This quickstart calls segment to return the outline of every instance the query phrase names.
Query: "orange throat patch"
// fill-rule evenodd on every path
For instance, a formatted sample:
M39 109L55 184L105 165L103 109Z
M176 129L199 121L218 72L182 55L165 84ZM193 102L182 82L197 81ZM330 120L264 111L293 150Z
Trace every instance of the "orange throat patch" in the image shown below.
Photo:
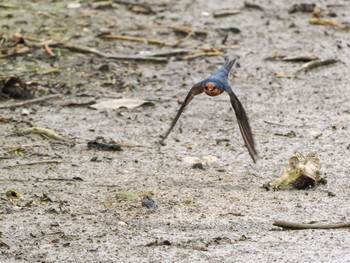
M207 94L209 96L217 96L221 94L222 92L222 91L216 88L211 90L207 89L204 89L205 94Z

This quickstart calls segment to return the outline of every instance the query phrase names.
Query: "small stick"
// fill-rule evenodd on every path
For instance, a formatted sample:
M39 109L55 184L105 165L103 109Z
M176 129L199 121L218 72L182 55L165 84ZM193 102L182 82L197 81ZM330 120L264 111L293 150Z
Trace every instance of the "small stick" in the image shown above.
M338 60L336 59L327 59L323 60L315 60L308 62L301 66L302 67L295 72L296 73L298 73L304 70L304 71L308 71L312 69L318 68L319 67L333 64L338 62Z
M282 228L294 230L309 229L329 229L346 228L350 227L350 222L348 223L327 224L314 224L306 223L308 224L291 222L286 221L279 220L275 221L274 221L273 225L276 226L282 227Z
M240 10L234 9L226 9L224 10L219 10L214 12L213 15L214 18L224 17L227 16L236 15L240 13Z
M38 134L47 138L49 138L53 140L60 141L68 142L68 140L58 134L54 131L50 129L39 127L29 127L31 128L26 128L18 129L15 134L17 135L34 134Z
M309 19L309 23L311 24L318 25L331 26L336 27L340 29L347 29L348 27L348 26L337 21L333 20L322 19L314 17L312 17Z
M47 100L59 98L63 97L62 96L62 94L53 94L55 95L51 95L37 98L29 100L19 102L4 104L5 105L0 105L0 109L3 109L17 107L25 106L31 104L39 103L43 102Z
M45 41L44 46L45 51L50 55L48 56L55 57L55 53L53 52L49 46L49 42L47 41Z
M74 45L62 43L58 43L58 46L68 49L83 53L90 53L101 56L102 57L113 59L122 60L136 60L149 61L166 62L167 58L160 57L144 56L121 55L113 54L109 54L101 51L94 48L87 47L78 45Z
M211 52L202 52L195 54L189 55L184 57L184 59L188 59L189 60L194 59L199 57L210 56L218 56L222 53L219 51L215 51Z
M136 37L124 35L118 35L108 34L104 34L106 35L102 35L101 38L106 39L112 39L130 41L143 42L151 44L161 45L164 46L173 46L176 44L171 43L156 39L148 39L140 37Z
M50 45L52 47L59 47L78 52L83 53L91 53L102 57L119 60L133 60L146 61L167 62L167 58L147 56L129 55L123 55L106 53L97 49L84 46L80 45L75 45L67 43L61 42L55 42L50 40L44 41L41 40L36 38L26 36L26 37L19 35L15 35L14 37L23 39L25 44L28 46L41 47L46 45Z
M29 166L39 164L56 163L56 164L58 163L62 163L62 161L60 160L41 160L43 161L38 161L26 163L11 165L3 167L5 169L6 169L22 166Z

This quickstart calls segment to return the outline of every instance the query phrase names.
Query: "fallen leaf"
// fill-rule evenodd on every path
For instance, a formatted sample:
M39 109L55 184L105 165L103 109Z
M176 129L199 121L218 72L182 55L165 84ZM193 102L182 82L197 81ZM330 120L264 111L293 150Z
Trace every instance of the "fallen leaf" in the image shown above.
M138 107L147 105L150 106L154 106L154 104L152 102L144 100L134 99L115 99L113 100L104 101L91 105L90 107L98 110L107 109L117 109L122 108L133 109Z

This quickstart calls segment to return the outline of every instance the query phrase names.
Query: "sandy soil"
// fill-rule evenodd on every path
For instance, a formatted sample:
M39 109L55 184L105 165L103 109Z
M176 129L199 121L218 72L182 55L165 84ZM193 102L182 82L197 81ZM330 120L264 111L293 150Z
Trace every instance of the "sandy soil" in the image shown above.
M154 12L150 14L135 13L140 6L117 3L111 7L96 9L93 1L82 1L80 6L71 6L69 1L12 1L0 8L1 26L5 38L17 33L45 40L50 39L97 48L105 52L132 55L148 54L147 52L172 51L174 47L127 41L101 39L97 35L106 32L158 39L173 43L184 38L165 26L184 25L209 32L205 38L189 37L178 46L196 55L201 47L219 47L225 36L221 28L239 28L240 33L228 33L225 45L230 46L219 55L187 59L182 55L173 56L165 63L107 59L62 48L52 48L57 57L52 58L41 48L31 48L27 54L0 59L1 76L16 75L31 83L37 97L44 93L61 93L63 98L0 111L1 180L0 191L1 230L0 262L350 262L350 238L349 229L288 231L272 226L273 220L287 220L299 222L350 222L349 172L350 74L350 31L328 26L309 24L310 13L288 13L288 9L298 1L258 1L263 10L244 7L243 1L204 1L162 1L148 2ZM210 74L222 64L225 57L238 58L240 67L235 68L229 80L248 113L259 153L257 164L253 164L244 146L227 94L212 98L203 95L196 97L185 112L163 147L157 143L169 126L185 96L193 84ZM322 172L328 176L328 185L304 191L267 191L260 186L280 176L294 151L319 153L322 164ZM72 107L66 104L106 100L112 98L147 99L153 104L127 110L94 110L85 105ZM310 51L321 59L336 58L338 63L294 74L304 63L265 59L274 55L296 55ZM328 7L329 1L317 1L325 19L350 22L350 2L345 0ZM18 137L13 130L28 124L51 129L72 141L73 145L32 134ZM122 151L111 152L87 149L87 142L101 136L122 144ZM159 209L151 210L141 205L141 196L151 194ZM241 10L239 14L215 18L212 12L228 8ZM20 194L20 198L6 197L9 188ZM58 163L39 163L32 165L20 165L52 159ZM193 169L191 161L202 163L204 169ZM282 136L292 131L297 135L293 138ZM44 74L53 68L59 73Z

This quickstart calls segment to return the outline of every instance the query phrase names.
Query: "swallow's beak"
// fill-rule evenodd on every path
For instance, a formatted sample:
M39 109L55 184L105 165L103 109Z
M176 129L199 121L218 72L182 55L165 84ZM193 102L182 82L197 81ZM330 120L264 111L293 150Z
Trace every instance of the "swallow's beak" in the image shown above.
M216 89L216 85L213 83L207 83L205 87L205 89L209 92L211 92L215 90Z

